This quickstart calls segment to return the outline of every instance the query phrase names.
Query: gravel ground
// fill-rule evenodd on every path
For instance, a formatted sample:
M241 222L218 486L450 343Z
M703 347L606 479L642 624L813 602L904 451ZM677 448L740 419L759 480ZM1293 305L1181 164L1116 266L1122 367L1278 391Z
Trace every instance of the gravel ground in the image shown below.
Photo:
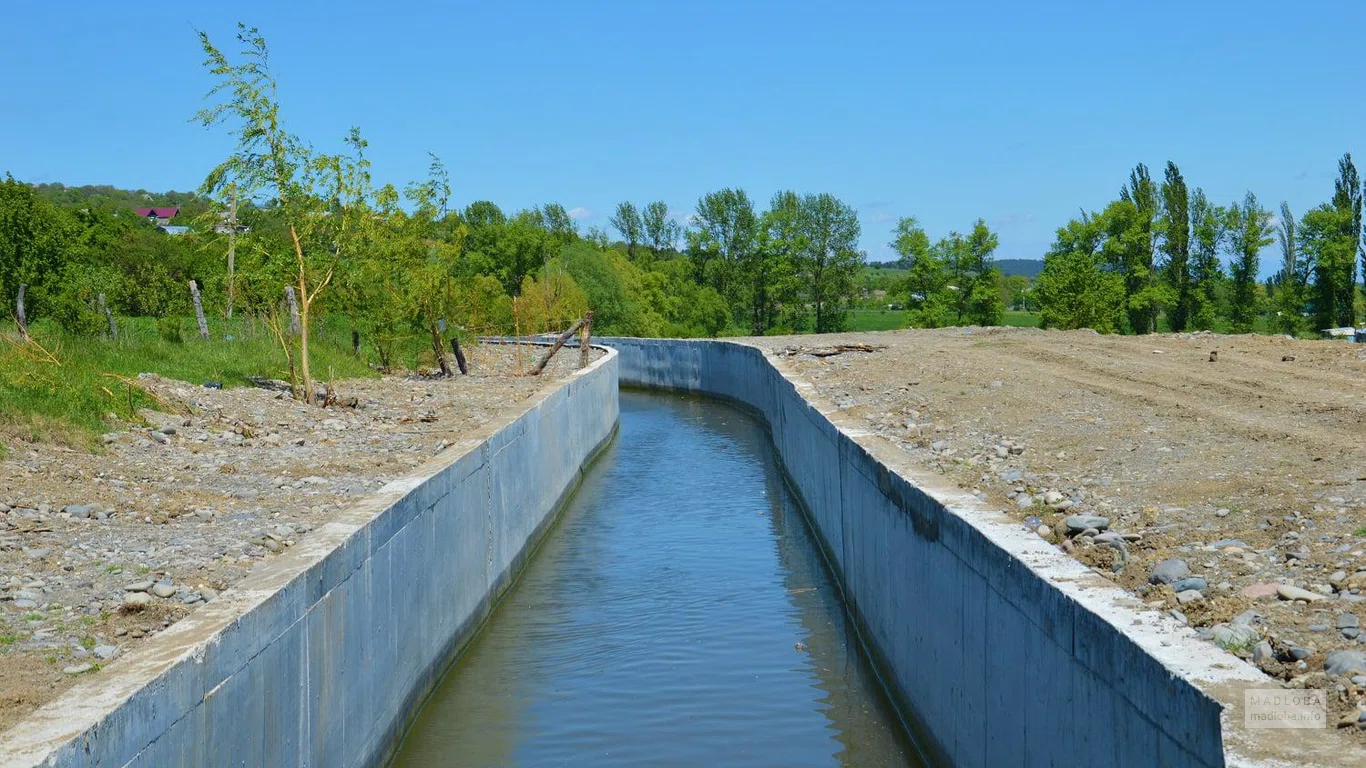
M980 328L750 339L782 357L823 395L918 460L1000 507L1044 538L1199 633L1293 687L1328 689L1331 725L1366 741L1366 544L1366 349L1343 342L1299 341L1276 337L1193 334L1121 337L1075 332ZM872 344L876 349L819 356L838 344Z
M233 584L259 563L286 549L355 500L426 461L465 433L521 405L531 394L577 367L578 351L564 350L540 378L516 376L529 354L487 344L471 352L472 374L451 379L412 377L337 382L336 393L344 403L355 397L356 407L309 407L277 392L256 388L217 390L143 374L140 381L164 400L166 412L144 412L151 429L113 424L100 453L88 454L44 444L11 444L8 458L0 462L0 731L57 696L81 676L93 674Z

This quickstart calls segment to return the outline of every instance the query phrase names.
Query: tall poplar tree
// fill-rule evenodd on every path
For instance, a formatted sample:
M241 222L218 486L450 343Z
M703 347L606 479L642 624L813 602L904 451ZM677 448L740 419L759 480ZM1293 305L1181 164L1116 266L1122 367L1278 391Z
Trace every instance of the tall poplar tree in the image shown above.
M1145 164L1139 163L1131 173L1129 183L1121 189L1120 199L1133 205L1132 216L1128 217L1125 224L1129 229L1124 235L1121 269L1125 277L1127 303L1131 330L1140 334L1153 332L1156 328L1156 319L1160 304L1154 290L1154 238L1158 204L1158 191Z
M1226 214L1223 208L1210 202L1201 188L1196 188L1191 196L1189 208L1192 227L1192 250L1190 270L1190 287L1191 311L1188 320L1188 326L1202 330L1212 330L1217 312L1219 287L1224 277L1219 252L1226 235L1225 227Z
M1161 227L1163 236L1162 250L1166 257L1166 276L1176 296L1175 303L1168 317L1172 332L1184 331L1193 312L1194 303L1190 275L1190 223L1188 207L1188 189L1185 181L1175 163L1170 161L1166 165L1165 179L1161 187L1162 207Z
M1257 283L1260 250L1273 242L1272 213L1261 207L1255 195L1249 190L1241 204L1236 202L1230 207L1228 215L1228 239L1231 256L1231 274L1232 288L1230 306L1230 319L1234 333L1247 333L1252 331L1257 312Z
M636 247L642 241L643 224L642 219L636 207L630 201L618 203L614 214L610 219L611 225L620 232L628 247L628 255L632 260L636 260Z
M1305 273L1299 257L1295 217L1287 202L1282 202L1280 209L1280 220L1275 233L1282 252L1282 267L1276 278L1278 293L1276 304L1278 319L1277 326L1281 332L1293 335L1300 328L1304 299Z
M1334 302L1338 310L1334 322L1340 326L1355 326L1355 304L1357 264L1357 254L1360 249L1362 230L1362 186L1350 153L1345 153L1339 161L1339 174L1336 181L1332 204L1340 213L1343 240L1353 243L1351 259L1344 259L1339 266L1341 273L1335 276L1334 282L1337 295Z

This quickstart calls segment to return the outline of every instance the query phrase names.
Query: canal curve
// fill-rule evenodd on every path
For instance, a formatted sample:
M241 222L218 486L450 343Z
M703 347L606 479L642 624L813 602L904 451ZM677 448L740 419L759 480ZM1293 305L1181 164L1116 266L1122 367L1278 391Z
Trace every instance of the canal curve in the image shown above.
M417 719L394 762L398 766L717 765L916 765L913 748L863 655L820 550L785 482L763 425L751 416L719 402L688 396L622 391L619 437L590 468L558 524L491 618L447 674Z

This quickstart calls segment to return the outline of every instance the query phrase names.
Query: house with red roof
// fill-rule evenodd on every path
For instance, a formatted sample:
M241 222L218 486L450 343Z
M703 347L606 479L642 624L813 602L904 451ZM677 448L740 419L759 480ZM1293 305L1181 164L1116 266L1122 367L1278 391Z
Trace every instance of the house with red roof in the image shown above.
M180 211L179 207L152 207L135 209L137 214L150 220L157 226L160 227L169 225L172 219L178 215Z

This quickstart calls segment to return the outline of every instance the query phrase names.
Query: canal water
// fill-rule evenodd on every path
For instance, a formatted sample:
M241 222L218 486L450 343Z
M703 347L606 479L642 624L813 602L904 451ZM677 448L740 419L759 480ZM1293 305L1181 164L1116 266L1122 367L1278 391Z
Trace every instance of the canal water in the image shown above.
M485 628L477 635L424 708L396 758L396 766L702 766L915 765L914 751L862 654L812 534L784 483L765 429L756 419L724 404L685 396L622 391L619 437L591 467L558 524Z

